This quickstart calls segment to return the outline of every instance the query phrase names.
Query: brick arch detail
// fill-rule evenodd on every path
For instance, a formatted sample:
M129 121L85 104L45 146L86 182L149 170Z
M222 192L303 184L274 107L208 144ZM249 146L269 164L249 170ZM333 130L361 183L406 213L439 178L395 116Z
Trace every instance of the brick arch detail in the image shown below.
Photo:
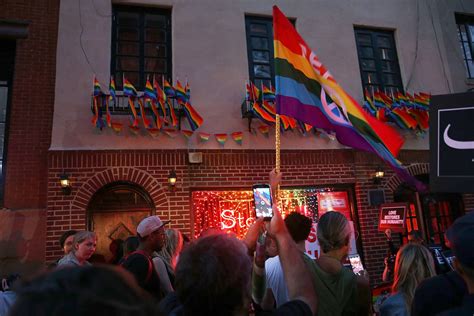
M127 181L142 187L150 196L156 210L165 208L166 209L170 209L169 200L164 187L148 172L132 167L113 167L97 173L87 181L81 185L74 197L70 205L70 210L86 210L91 199L96 192L107 184L120 181Z
M417 175L429 173L429 163L416 163L410 165L406 167L406 169L410 175L415 176ZM402 182L402 181L395 173L387 182L385 186L385 188L389 189L393 192L397 189Z

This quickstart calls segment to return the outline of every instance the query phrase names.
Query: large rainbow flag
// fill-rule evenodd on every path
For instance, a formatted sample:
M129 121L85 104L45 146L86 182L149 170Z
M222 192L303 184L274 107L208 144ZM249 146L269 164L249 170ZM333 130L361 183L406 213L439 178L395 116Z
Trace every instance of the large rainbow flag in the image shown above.
M349 95L343 90L298 33L290 22L277 6L273 6L273 10L275 69L277 113L289 116L318 128L324 129L328 132L335 132L337 139L341 144L357 149L374 153L387 162L402 180L422 191L426 190L425 185L410 175L396 158L404 140L394 129L372 117Z

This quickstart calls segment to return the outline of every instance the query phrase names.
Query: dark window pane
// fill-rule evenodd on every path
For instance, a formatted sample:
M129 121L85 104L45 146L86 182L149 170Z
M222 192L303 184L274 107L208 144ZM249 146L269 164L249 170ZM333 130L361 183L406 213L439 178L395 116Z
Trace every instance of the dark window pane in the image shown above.
M139 58L133 57L117 57L117 68L118 70L129 71L139 71Z
M371 36L368 34L359 34L357 38L359 44L361 45L365 45L372 46Z
M468 27L470 34L471 42L474 42L474 24L472 25L468 25Z
M120 27L118 33L118 39L121 40L127 40L138 41L139 39L139 30L136 28L124 28Z
M0 87L0 122L5 122L6 118L6 113L8 93L8 88L6 87ZM1 159L1 155L0 157Z
M362 53L362 57L367 58L372 58L374 57L373 48L371 47L367 47L365 46L361 48Z
M266 38L256 37L252 37L251 40L251 44L253 49L268 49L268 41Z
M381 48L380 51L380 58L384 60L393 60L393 54L391 49Z
M145 27L165 28L166 28L166 17L162 15L146 15L145 18Z
M138 13L119 12L118 15L118 23L120 26L127 27L137 27L138 25L139 17Z
M362 59L361 61L362 69L365 71L375 71L375 62L374 60L366 59Z
M466 29L464 24L461 24L460 27L461 37L463 41L467 41L468 40L466 32Z
M469 78L474 78L474 64L473 60L469 60L467 61L469 72Z
M254 34L267 35L267 28L265 24L250 23L250 32Z
M367 84L378 84L379 82L378 77L377 79L377 74L375 73L368 72L364 72L364 83Z
M150 58L145 58L145 71L147 72L151 72L166 73L167 71L166 66L166 62L164 59Z
M268 52L260 51L254 51L252 52L253 60L254 62L259 63L269 63L270 59L269 54Z
M140 77L139 72L125 72L125 78L136 88L138 87L140 82L139 83L139 79Z
M465 59L470 59L472 58L471 53L470 47L468 43L463 43L464 49Z
M0 158L3 157L4 149L4 143L5 127L5 123L0 123Z
M259 65L254 65L254 73L256 77L271 78L271 71L269 66Z
M391 61L382 61L381 63L382 67L382 71L387 72L396 72L395 63Z
M377 39L377 44L379 47L390 48L391 48L391 46L390 39L388 37L384 36L378 36Z
M157 29L146 29L145 32L145 41L148 42L166 42L166 34L165 30Z
M384 80L384 83L387 85L396 85L397 83L394 75L392 74L384 74L383 76Z
M166 47L165 45L148 43L149 44L145 44L145 57L166 57Z
M121 55L127 55L138 56L139 54L139 43L137 42L118 42L118 54Z

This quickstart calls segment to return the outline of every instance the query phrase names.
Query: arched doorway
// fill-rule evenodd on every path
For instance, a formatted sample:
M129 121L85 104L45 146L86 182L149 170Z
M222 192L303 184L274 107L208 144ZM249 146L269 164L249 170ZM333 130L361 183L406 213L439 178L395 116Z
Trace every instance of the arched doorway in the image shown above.
M128 237L136 234L136 228L139 222L145 217L155 213L155 207L149 194L141 187L129 182L114 182L103 187L94 194L89 203L87 210L88 215L87 220L88 229L94 231L98 237L96 254L100 259L102 255L107 263L112 257L109 247L112 241L118 239L124 240Z
M405 244L407 235L411 230L419 230L422 234L425 241L429 244L435 244L444 245L444 234L457 217L464 215L464 208L461 195L453 193L418 193L412 189L406 186L402 182L394 193L394 202L405 202L409 204L409 207L406 219L406 225L407 229L405 233L402 237ZM416 178L427 184L429 183L429 174L416 175Z

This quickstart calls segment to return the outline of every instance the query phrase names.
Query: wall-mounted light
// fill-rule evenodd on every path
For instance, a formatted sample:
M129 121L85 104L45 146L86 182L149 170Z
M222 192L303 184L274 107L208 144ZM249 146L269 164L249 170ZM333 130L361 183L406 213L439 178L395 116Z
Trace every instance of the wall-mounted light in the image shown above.
M168 181L170 185L171 188L174 188L176 184L177 178L177 177L176 173L174 169L172 169L169 174L168 177Z
M380 166L375 173L373 179L374 184L380 184L382 179L384 176L384 172L382 168Z
M69 179L69 175L65 173L61 174L60 174L59 178L62 191L64 195L70 195L71 191L71 183Z

